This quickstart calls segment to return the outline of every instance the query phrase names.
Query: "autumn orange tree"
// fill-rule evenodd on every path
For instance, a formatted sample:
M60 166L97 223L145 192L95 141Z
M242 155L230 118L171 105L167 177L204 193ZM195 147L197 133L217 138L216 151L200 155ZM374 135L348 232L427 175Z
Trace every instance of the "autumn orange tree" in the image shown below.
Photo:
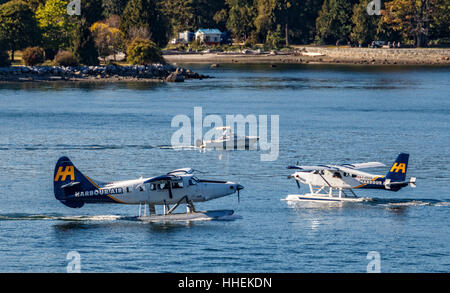
M385 9L383 12L383 21L390 26L393 30L401 33L404 39L414 43L415 46L419 47L426 46L428 42L428 38L433 20L436 19L436 15L439 14L444 13L440 7L442 7L442 3L449 0L392 0L394 1L385 2Z

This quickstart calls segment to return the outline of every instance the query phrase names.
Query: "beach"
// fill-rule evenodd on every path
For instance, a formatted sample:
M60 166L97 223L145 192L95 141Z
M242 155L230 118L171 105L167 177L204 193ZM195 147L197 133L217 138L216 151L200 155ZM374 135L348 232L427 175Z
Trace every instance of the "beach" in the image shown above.
M296 46L294 50L282 52L273 51L269 52L261 52L249 50L245 50L240 52L183 53L177 52L165 52L164 57L167 62L172 63L211 63L215 64L224 63L295 63L300 64L305 63L316 64L373 64L377 65L381 64L402 65L450 65L450 49L446 48L361 48L339 47L328 47Z

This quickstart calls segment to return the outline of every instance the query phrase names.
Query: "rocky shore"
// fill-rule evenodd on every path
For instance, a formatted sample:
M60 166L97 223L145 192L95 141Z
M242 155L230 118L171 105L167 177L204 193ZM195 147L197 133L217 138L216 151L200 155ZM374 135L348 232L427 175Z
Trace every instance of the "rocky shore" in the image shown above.
M0 82L22 82L45 81L88 81L92 82L101 81L139 81L162 82L182 82L187 79L196 79L211 78L208 76L199 74L188 69L167 64L155 64L153 65L117 66L118 65L96 66L76 66L72 67L54 66L16 66L0 68Z
M168 62L175 63L210 63L214 64L227 63L258 63L262 64L267 63L321 64L346 64L379 65L450 65L450 49L441 48L366 48L333 47L309 46L297 46L289 51L277 51L265 52L246 50L239 52L216 52L167 54L163 56Z

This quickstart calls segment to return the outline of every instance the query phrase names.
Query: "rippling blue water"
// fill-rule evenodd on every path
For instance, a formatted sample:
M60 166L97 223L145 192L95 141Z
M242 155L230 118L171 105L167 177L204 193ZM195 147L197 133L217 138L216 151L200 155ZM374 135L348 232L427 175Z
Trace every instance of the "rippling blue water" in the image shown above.
M192 69L217 78L166 84L38 84L0 85L0 272L66 272L67 252L74 250L81 254L81 271L89 272L366 272L368 251L377 251L381 254L381 272L448 272L450 267L450 196L449 192L450 180L450 69L445 67L279 66L272 68L266 65L209 67L190 65ZM114 180L158 175L179 167L193 167L204 172L201 177L239 181L245 186L239 205L235 196L197 205L202 209L234 208L240 217L231 221L152 224L134 221L129 218L137 215L137 207L126 205L86 205L81 209L69 209L54 199L52 188L54 162L62 155L68 155L81 171L97 179ZM380 161L390 165L399 152L410 152L408 175L417 177L417 189L406 188L398 192L360 190L358 195L376 198L373 202L341 205L307 204L291 205L279 199L298 191L295 183L287 179L289 172L285 167L298 161L304 164ZM280 157L274 162L260 162L261 151L200 152L193 150L177 150L158 147L170 144L171 135L176 129L170 127L172 118L179 113L193 117L194 106L203 106L203 114L280 115ZM374 173L384 174L387 168L379 168Z

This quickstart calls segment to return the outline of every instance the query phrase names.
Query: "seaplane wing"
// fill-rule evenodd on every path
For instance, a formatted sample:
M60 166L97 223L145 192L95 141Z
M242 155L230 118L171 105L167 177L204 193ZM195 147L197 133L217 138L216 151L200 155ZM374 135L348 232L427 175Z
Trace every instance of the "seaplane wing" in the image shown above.
M304 172L306 172L318 170L338 170L336 167L327 165L317 165L307 166L301 165L303 166L295 165L294 166L290 166L286 167L289 169L293 169L298 170Z
M386 165L380 162L365 162L365 163L347 164L338 165L335 167L345 167L353 169L361 169L370 168L381 167L385 167Z
M150 178L143 182L144 184L149 183L165 182L170 181L177 180L181 180L181 177L174 175L161 175L163 176L158 176Z
M321 170L339 171L339 170L344 172L353 173L352 171L358 169L364 169L369 168L382 167L386 166L385 164L378 162L368 162L364 163L349 164L335 165L323 165L301 166L297 166L299 165L292 166L288 166L288 169L293 169L306 172L310 171Z
M179 175L192 174L195 170L192 168L180 168L182 169L178 169L168 172L167 175Z

